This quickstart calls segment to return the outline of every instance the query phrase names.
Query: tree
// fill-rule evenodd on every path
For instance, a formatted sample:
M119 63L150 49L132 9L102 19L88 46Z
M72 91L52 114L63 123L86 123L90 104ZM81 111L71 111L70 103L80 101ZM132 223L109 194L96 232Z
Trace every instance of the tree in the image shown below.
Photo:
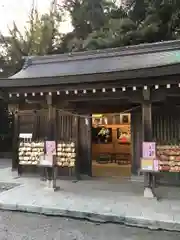
M68 34L63 38L62 43L61 45L63 50L60 52L69 51L75 51L84 50L84 41L86 41L86 39L91 37L91 34L97 34L94 32L102 32L102 28L108 23L109 19L109 15L111 11L115 9L115 5L112 1L104 0L65 0L63 7L69 13L74 30L72 33Z
M108 8L111 7L112 4L109 4L111 3L105 0L85 0L83 3L84 6L83 6L86 11L87 22L89 23L92 31L97 30L98 30L105 25L106 21L108 20L106 16L107 16Z
M178 39L180 35L180 2L176 0L135 0L130 3L128 7L122 9L121 14L120 20L121 24L115 23L116 28L112 28L112 25L110 25L110 29L116 29L114 33L116 33L118 42L116 41L117 45L113 42L112 47L116 46L137 44L141 43L156 42L169 40ZM126 13L122 14L122 12L123 11ZM119 32L117 30L119 26ZM119 33L117 36L117 31Z
M138 28L139 34L141 37L141 42L153 42L169 40L175 39L179 38L180 10L180 2L176 0L134 0L134 1L129 12L129 17L138 24Z
M6 50L7 56L4 63L11 62L11 66L15 66L13 72L17 71L21 68L22 64L21 60L22 56L33 55L42 55L55 53L59 53L88 50L93 49L98 49L143 43L161 41L180 38L180 2L176 0L126 0L123 5L117 6L114 1L106 0L64 0L63 7L65 12L69 13L74 30L71 32L63 35L59 33L60 24L62 20L62 11L53 1L50 12L41 16L33 7L29 20L29 24L26 29L25 36L21 34L16 25L10 30L11 38L7 40L5 46ZM1 61L4 62L4 55Z
M28 23L23 34L19 29L14 21L12 29L9 29L10 36L6 37L0 34L0 42L1 46L0 51L0 77L6 77L16 73L22 68L23 62L23 57L31 55L40 55L51 54L57 51L61 39L61 35L59 31L61 21L62 21L61 15L61 11L58 7L54 5L54 0L51 4L50 10L47 14L40 15L33 5L30 15ZM13 125L12 122L13 118L8 112L7 103L3 102L0 105L1 120L0 137L0 143L2 147L2 152L6 147L11 146L13 128L12 130ZM6 149L9 151L10 149Z
M1 34L0 40L3 44L1 55L1 58L5 61L3 67L4 68L8 67L8 71L2 71L8 76L17 72L22 68L23 60L23 56L36 55L43 55L55 53L58 48L60 43L61 35L59 31L61 20L62 22L62 17L60 9L56 6L55 8L52 1L51 7L49 13L44 14L40 15L35 7L32 8L27 25L25 28L25 32L23 33L19 30L15 22L14 23L12 29L9 29L10 37L5 37Z

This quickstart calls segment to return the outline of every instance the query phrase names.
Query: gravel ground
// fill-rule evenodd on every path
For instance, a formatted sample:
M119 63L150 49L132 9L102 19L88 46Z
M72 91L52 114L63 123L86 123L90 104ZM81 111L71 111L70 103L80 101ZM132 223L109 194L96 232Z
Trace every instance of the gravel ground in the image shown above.
M175 233L156 231L152 231L141 229L135 228L131 228L123 226L110 224L97 224L84 221L80 221L76 220L42 216L30 214L26 214L14 212L6 212L0 211L0 240L56 240L96 240L94 239L101 240L157 240L161 239L166 240L179 240L180 233Z

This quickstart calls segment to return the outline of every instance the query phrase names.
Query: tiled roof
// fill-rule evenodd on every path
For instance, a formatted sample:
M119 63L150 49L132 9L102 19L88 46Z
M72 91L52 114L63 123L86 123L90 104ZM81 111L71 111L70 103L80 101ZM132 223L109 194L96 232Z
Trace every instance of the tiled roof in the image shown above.
M173 41L169 42L164 42L152 44L147 44L136 46L127 47L114 49L110 49L98 51L84 52L80 53L68 54L55 55L39 57L31 57L27 58L24 66L22 70L10 78L13 79L23 79L34 78L71 76L91 74L102 73L106 73L126 71L158 67L180 63L180 41Z
M124 85L124 81L143 78L148 78L152 79L154 77L174 75L180 75L180 40L176 41L172 41L149 44L143 44L135 46L123 47L121 48L82 52L67 54L32 57L27 57L23 69L8 79L0 79L0 88L6 88L36 86L35 87L56 85L86 83L94 83L117 80Z

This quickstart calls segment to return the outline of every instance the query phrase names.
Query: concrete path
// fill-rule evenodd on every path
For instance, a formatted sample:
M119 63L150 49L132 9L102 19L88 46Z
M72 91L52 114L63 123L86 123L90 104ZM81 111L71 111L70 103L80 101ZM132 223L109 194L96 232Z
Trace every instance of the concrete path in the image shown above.
M0 171L0 182L19 183L20 185L10 190L0 193L0 209L43 214L48 215L71 217L103 222L110 222L121 223L133 226L146 227L152 229L160 229L176 231L180 231L180 193L179 188L172 188L162 187L158 189L158 193L163 199L159 201L152 199L151 200L143 198L143 183L112 180L96 181L98 180L88 180L77 182L59 180L57 184L60 188L60 191L54 192L47 190L42 182L36 178L16 178L16 174L11 172L9 168L7 168Z

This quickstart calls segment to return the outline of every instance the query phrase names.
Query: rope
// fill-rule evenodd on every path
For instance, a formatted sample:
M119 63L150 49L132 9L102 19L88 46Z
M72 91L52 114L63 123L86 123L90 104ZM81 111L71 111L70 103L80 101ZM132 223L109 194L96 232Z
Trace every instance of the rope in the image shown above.
M88 119L92 119L93 117L94 116L84 115L78 114L68 111L67 111L63 109L58 109L56 110L62 113L66 113L64 114L70 115L76 117L78 117ZM136 106L136 107L131 108L124 111L120 113L118 113L118 114L122 114L129 113L136 109L140 108L140 106ZM113 113L115 114L112 114L112 116L116 116L117 115L117 113Z

